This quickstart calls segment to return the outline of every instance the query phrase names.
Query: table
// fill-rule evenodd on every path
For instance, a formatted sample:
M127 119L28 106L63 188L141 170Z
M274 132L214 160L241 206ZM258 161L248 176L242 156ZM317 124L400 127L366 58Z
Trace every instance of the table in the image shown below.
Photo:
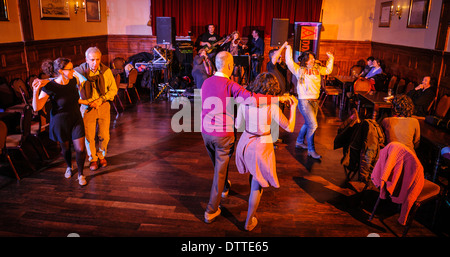
M388 96L387 92L371 91L369 92L355 92L355 94L357 94L359 99L358 102L357 109L359 113L361 102L361 101L368 102L373 105L373 112L372 119L376 120L379 110L380 109L389 109L393 106L392 105L391 101L386 101L384 98Z
M436 180L437 174L439 167L441 154L441 150L445 147L450 146L450 134L443 130L433 126L433 125L426 123L424 119L419 119L421 139L421 143L424 143L437 150L435 165L433 171L433 177L432 181L434 182Z
M343 111L345 104L345 99L347 91L347 87L345 85L349 83L352 85L350 86L352 86L354 82L356 79L352 76L345 76L339 75L341 76L335 76L335 79L339 82L341 82L338 84L342 84L342 95L339 108L339 118L342 119ZM349 88L351 89L351 87Z

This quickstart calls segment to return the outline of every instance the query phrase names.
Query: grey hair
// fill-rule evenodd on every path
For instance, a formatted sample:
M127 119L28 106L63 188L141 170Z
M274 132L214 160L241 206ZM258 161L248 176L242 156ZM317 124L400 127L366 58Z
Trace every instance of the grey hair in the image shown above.
M86 56L84 57L89 58L89 54L92 53L99 53L100 55L102 54L100 50L98 49L100 48L94 47L90 47L86 50L85 55Z
M221 51L223 52L220 52L216 55L215 62L217 70L222 70L228 62L233 61L233 57L230 53L226 51Z

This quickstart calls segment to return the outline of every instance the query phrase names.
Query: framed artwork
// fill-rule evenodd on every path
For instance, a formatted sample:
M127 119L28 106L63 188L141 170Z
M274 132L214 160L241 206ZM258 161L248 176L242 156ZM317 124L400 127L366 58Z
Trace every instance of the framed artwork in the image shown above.
M392 12L392 1L387 1L389 2L382 2L381 4L379 20L379 27L390 27L391 16Z
M6 0L0 0L0 21L8 21L9 19L7 5Z
M408 21L407 26L409 28L427 28L428 26L429 13L431 4L431 0L411 0L410 4Z
M98 0L86 0L86 21L89 22L99 22L101 21L100 10L100 1Z
M39 0L40 11L41 19L44 20L69 20L70 18L69 7L69 1L63 0Z

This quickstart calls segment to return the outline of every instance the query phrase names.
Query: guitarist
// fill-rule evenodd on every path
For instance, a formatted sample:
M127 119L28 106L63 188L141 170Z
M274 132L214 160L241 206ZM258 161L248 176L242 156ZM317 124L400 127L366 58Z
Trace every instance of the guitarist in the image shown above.
M214 48L211 52L208 51L212 48L213 48L214 43L218 42L221 38L220 36L215 33L215 28L214 24L209 24L208 27L208 32L206 32L199 36L199 44L200 48L198 49L199 51L202 47L206 49L208 53L208 57L213 60L215 56L218 52L218 48Z

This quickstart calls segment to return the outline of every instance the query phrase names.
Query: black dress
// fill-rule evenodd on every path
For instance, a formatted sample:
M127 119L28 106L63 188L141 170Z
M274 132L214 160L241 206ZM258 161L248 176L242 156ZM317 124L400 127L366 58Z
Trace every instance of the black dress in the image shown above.
M76 78L72 78L67 85L63 85L59 84L54 81L50 81L42 90L48 95L51 101L52 105L50 120L50 129L49 136L52 141L65 142L80 138L85 136L84 124L79 107L78 101L80 97L78 91Z

